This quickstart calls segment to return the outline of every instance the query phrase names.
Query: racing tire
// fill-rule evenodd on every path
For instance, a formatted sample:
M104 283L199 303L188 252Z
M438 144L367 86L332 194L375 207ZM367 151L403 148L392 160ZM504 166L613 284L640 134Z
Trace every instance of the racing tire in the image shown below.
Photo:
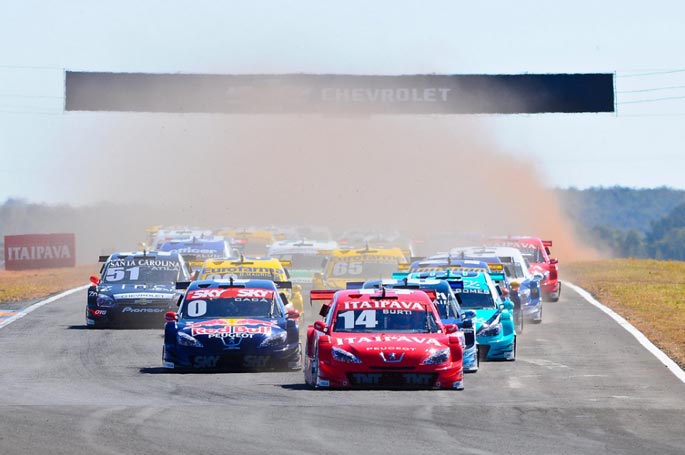
M535 324L540 324L542 321L542 307L541 305L539 313L539 317L536 319L532 319L531 322Z
M512 362L516 360L517 350L517 338L515 335L514 339L513 350L513 354L512 358L506 360Z

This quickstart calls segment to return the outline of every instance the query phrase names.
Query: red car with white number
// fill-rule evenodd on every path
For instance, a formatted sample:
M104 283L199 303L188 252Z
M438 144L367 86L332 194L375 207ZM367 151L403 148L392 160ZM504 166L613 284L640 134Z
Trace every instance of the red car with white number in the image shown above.
M412 388L463 389L463 370L462 363L463 347L454 324L443 325L435 306L426 292L418 290L387 290L383 288L333 291L312 291L311 300L325 300L320 314L325 318L308 327L304 374L306 383L317 388Z
M558 278L558 259L550 257L550 248L552 245L552 240L541 240L540 238L529 236L509 236L507 237L497 237L487 240L486 244L492 246L498 246L513 247L519 249L529 264L529 271L534 274L539 273L544 276L541 282L541 287L543 300L557 302L559 299L561 288L561 284Z

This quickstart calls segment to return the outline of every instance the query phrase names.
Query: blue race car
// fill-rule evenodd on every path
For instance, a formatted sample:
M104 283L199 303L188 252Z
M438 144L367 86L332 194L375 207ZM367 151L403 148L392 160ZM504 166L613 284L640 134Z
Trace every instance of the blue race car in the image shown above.
M177 312L167 312L164 338L163 365L168 368L210 370L222 369L235 370L299 370L301 366L301 346L299 340L298 310L286 308L287 301L284 295L279 293L275 283L268 280L204 280L178 284L188 288Z
M536 323L542 322L542 314L541 281L544 276L532 274L528 270L528 265L523 255L518 249L507 247L471 247L467 248L456 248L452 250L452 255L457 254L461 257L484 261L490 266L499 263L506 277L505 285L510 294L511 300L516 303L516 313L520 312L526 320ZM494 275L493 280L497 281Z
M489 274L475 271L477 272L463 272L460 278L455 277L447 279L453 289L462 309L475 311L476 335L480 358L486 360L516 360L516 343L517 337L512 312L514 306L512 302L501 298Z
M474 334L475 330L473 318L476 315L472 312L468 315L461 309L449 283L438 278L429 277L413 278L407 278L405 273L397 273L393 275L401 279L381 280L375 280L364 282L362 288L378 288L383 287L391 289L413 289L428 290L436 292L434 301L443 324L456 324L461 330L457 333L463 335L463 367L465 373L477 372L479 367L479 358L477 354L477 345ZM348 283L348 288L354 288L357 283Z
M139 251L115 253L109 256L101 256L99 261L103 263L100 275L90 276L91 285L88 290L86 309L86 323L89 328L132 327L161 327L164 322L164 313L175 309L182 294L176 290L176 281L187 281L190 277L187 265L178 253Z
M173 252L181 254L188 263L192 271L199 271L206 259L223 258L231 257L231 252L226 241L222 237L202 238L190 237L192 238L181 239L164 242L159 248L160 251L164 251Z

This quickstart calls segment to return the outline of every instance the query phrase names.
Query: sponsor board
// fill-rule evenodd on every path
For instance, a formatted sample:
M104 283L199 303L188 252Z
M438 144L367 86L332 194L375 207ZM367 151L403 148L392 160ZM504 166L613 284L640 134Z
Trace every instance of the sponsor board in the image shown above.
M22 270L46 268L74 267L76 262L75 239L75 234L30 234L26 235L8 235L4 237L5 270Z

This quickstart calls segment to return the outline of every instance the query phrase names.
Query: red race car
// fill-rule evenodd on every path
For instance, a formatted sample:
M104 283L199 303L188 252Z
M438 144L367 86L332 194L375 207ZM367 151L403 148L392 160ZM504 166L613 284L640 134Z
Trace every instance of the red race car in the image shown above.
M513 247L519 249L529 264L529 271L534 274L538 273L544 276L541 285L542 296L544 300L555 302L559 300L561 288L561 284L558 278L558 258L550 258L550 252L549 247L553 246L551 240L541 240L540 238L529 236L510 236L506 237L497 237L487 240L486 244L492 246L500 246Z
M414 388L463 389L462 345L455 324L443 325L435 306L427 293L419 290L388 290L382 288L333 291L311 291L311 300L324 300L320 314L325 317L308 327L304 374L306 383L317 388Z

